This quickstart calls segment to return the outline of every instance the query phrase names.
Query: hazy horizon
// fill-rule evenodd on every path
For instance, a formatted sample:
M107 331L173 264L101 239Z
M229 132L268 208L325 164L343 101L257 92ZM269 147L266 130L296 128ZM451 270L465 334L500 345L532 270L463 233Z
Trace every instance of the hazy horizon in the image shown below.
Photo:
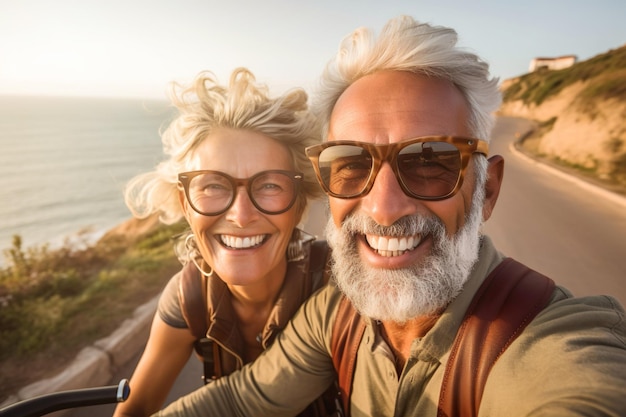
M325 64L334 54L341 39L360 26L371 27L378 32L387 20L401 14L408 14L421 21L454 28L458 32L460 45L477 53L490 64L492 74L503 80L527 73L530 62L534 57L576 55L581 61L624 45L626 41L626 26L622 23L626 12L626 2L615 0L600 0L592 2L556 0L548 2L532 0L517 4L505 3L495 0L478 0L470 4L461 0L393 0L386 2L371 0L336 2L321 0L314 2L293 2L286 0L250 1L182 0L174 3L166 0L148 0L95 2L86 0L30 0L18 1L0 0L0 95L107 97L165 99L169 84L173 81L188 83L202 70L212 70L221 82L227 82L231 71L240 65L250 68L259 80L278 92L298 86L312 91Z

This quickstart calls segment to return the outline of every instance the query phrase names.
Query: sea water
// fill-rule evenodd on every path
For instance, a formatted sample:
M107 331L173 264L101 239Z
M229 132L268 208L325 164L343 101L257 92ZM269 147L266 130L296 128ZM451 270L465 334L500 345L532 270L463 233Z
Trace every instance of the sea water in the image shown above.
M131 217L124 203L123 190L125 183L135 175L153 168L163 157L159 132L172 119L173 111L165 101L127 99L38 97L0 97L0 249L11 247L13 235L21 235L24 248L49 242L53 245L62 243L65 239L85 230L96 236Z

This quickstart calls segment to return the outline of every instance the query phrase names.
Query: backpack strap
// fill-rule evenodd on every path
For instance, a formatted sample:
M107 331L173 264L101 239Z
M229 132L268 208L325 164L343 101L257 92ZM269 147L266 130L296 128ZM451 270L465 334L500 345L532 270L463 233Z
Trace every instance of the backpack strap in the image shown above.
M438 411L438 417L469 416L477 416L487 377L493 365L504 351L532 320L548 303L556 286L551 279L508 257L496 267L480 287L471 304L462 323L452 348L444 375L440 396Z
M339 394L342 403L345 416L349 416L350 397L354 375L357 352L366 327L366 323L353 307L345 295L342 295L333 327L331 339L331 353L334 367L338 375Z
M555 287L554 281L510 258L506 258L487 277L474 297L458 332L445 370L438 408L438 417L465 417L476 416L486 381L493 364L510 344L548 303ZM365 323L344 295L340 302L333 328L331 342L331 353L339 384L345 415L349 416L350 393L353 380L357 353L365 328Z
M327 283L330 275L328 267L328 261L330 254L330 250L326 240L316 240L311 243L309 259L309 273L312 279L312 285L311 294L323 286Z
M194 264L190 262L183 267L179 282L178 297L183 317L194 337L199 338L205 337L208 326L206 314L206 292L208 283L206 277L198 271Z
M207 313L207 298L208 278L199 272L196 266L190 262L183 267L180 278L178 296L182 314L192 335L197 339L194 343L194 348L196 352L202 359L204 372L202 378L205 383L215 378L221 374L221 370L216 368L217 364L219 369L219 353L217 347L214 342L206 337L208 328Z

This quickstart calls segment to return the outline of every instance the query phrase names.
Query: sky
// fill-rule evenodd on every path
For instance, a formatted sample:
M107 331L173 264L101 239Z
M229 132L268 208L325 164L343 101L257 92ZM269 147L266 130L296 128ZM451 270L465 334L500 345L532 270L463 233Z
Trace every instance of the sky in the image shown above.
M268 84L273 91L279 92L297 86L312 90L327 61L335 54L340 41L357 27L366 26L379 31L387 20L401 14L410 15L421 21L454 28L458 32L460 45L476 53L489 63L492 74L503 80L527 73L531 58L576 55L580 61L626 44L626 1L620 0L471 0L244 0L0 0L0 95L23 95L110 96L165 99L170 82L190 83L200 71L210 70L225 84L232 69L243 66L252 70L258 80Z

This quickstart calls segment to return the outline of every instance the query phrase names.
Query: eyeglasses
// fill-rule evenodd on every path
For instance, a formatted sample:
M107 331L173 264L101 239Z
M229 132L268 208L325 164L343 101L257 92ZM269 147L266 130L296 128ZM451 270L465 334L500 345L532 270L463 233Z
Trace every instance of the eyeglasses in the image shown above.
M208 216L215 216L223 213L231 207L235 199L238 186L244 186L253 205L261 212L267 214L280 214L290 209L296 201L300 182L303 178L303 174L295 172L279 170L262 171L246 179L234 178L222 172L209 170L197 170L178 174L179 188L183 188L188 202L197 213Z
M365 142L337 140L309 147L305 151L313 165L319 182L328 195L334 197L348 199L364 196L370 191L383 162L389 162L402 189L408 196L423 200L442 200L453 196L462 185L464 174L472 154L477 153L488 155L488 145L485 141L473 138L446 136L426 136L389 144L374 144Z

